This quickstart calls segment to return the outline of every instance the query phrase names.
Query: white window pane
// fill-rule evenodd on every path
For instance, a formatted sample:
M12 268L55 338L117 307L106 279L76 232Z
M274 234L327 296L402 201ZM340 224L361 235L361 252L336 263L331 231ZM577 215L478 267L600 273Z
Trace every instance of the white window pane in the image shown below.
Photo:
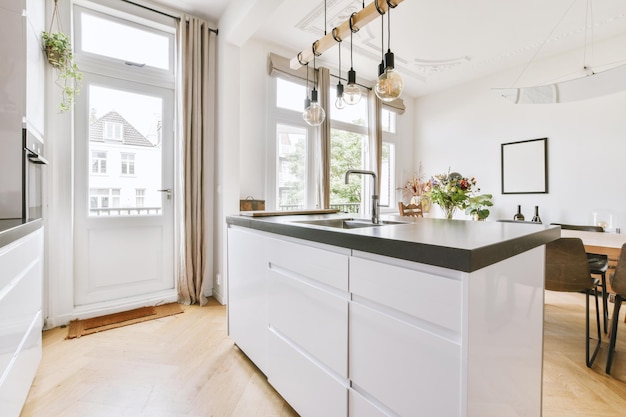
M383 108L381 112L381 120L382 130L386 132L392 133L396 133L396 125L397 113L387 110Z
M382 155L380 181L379 204L384 207L389 207L395 204L394 192L395 188L395 178L394 174L395 170L395 145L384 142L382 146Z
M150 31L142 29L138 26L132 26L93 15L89 13L81 12L81 47L83 51L138 64L142 64L166 70L170 70L170 37Z
M304 101L306 97L306 90L304 85L296 83L279 78L276 79L277 85L277 107L300 112L304 112Z
M352 213L359 213L361 200L362 188L362 182L353 177L349 184L345 184L345 174L348 169L364 169L364 148L367 137L363 135L351 132L335 129L331 129L331 159L330 164L331 170L330 187L330 204L331 208L335 208Z
M89 85L90 126L89 131L89 147L92 155L99 152L105 155L107 159L98 159L100 165L96 169L92 160L92 173L89 177L88 185L90 189L106 189L106 205L102 200L99 207L120 208L136 208L139 204L155 210L139 212L140 215L156 214L161 210L162 196L157 190L162 189L161 142L162 111L163 100L159 97L133 93L122 90ZM121 139L111 140L105 138L107 124L121 126ZM131 215L131 210L99 211L90 210L90 215ZM142 200L138 201L135 194L137 188L147 190ZM96 175L96 170L101 174L107 171L107 161L111 162L106 176ZM106 147L106 152L101 151ZM94 150L97 145L98 151Z
M303 128L279 124L277 127L277 151L278 149L277 168L278 189L277 196L277 207L281 210L292 210L301 209L306 206L306 193L307 139L307 131Z

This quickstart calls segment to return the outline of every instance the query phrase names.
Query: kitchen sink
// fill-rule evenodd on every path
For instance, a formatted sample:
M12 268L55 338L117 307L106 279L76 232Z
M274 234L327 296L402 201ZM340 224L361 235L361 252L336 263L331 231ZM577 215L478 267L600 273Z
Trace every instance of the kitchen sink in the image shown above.
M310 220L297 221L293 223L309 224L307 225L330 227L334 228L347 229L351 229L371 227L378 227L387 225L402 224L406 224L402 222L390 221L381 221L377 224L372 223L370 219L359 219L349 218L347 219L332 219Z

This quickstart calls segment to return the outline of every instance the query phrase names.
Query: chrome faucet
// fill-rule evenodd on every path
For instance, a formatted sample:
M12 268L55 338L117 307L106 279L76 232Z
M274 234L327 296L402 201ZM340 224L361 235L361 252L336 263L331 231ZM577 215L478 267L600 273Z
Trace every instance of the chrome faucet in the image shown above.
M379 206L378 199L379 201L378 188L378 184L375 172L366 170L353 169L349 169L345 175L345 184L349 184L349 178L350 174L358 174L371 175L373 179L373 189L374 191L372 195L372 210L371 219L373 224L379 224Z

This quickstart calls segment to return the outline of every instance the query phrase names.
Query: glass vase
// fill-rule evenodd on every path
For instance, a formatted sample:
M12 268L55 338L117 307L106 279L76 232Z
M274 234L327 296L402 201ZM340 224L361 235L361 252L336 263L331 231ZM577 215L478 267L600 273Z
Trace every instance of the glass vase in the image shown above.
M455 206L440 206L443 213L446 219L452 219L456 211L457 207Z

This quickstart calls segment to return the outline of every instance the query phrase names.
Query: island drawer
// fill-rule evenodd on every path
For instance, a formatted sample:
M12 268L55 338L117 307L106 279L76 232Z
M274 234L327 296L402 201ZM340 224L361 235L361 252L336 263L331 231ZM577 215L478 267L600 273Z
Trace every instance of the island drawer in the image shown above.
M371 303L386 307L398 313L408 315L423 321L425 325L440 327L450 330L457 334L461 333L463 301L461 277L449 277L362 258L352 257L350 261L350 290L356 302Z
M283 269L302 276L307 279L311 279L343 291L348 291L348 269L349 263L348 259L349 251L338 248L325 245L312 246L291 241L277 239L272 241L269 258L271 268L276 269Z
M393 410L388 415L399 416L460 416L462 383L464 377L461 346L457 343L358 303L350 303L349 322L349 374L352 385L371 398L384 405L384 409ZM366 413L365 417L378 414Z
M347 399L348 381L331 374L305 352L299 349L281 335L269 330L269 362L268 381L281 395L301 416L346 417L348 412Z
M269 326L283 335L300 348L308 353L343 378L347 378L348 310L349 297L347 292L334 291L313 285L315 281L301 280L299 276L290 274L286 271L270 268L269 274L268 289Z

